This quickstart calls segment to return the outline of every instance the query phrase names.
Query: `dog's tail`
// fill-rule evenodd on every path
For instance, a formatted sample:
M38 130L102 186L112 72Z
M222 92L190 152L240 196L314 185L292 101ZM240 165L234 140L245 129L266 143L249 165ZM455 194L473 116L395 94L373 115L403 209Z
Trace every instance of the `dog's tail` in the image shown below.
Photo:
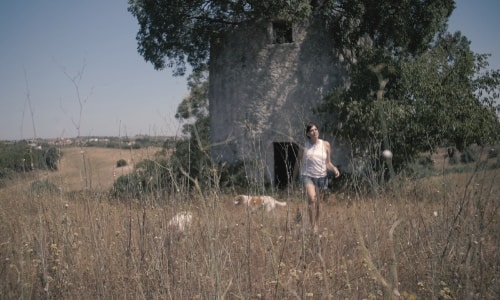
M288 204L285 202L277 201L276 199L275 203L280 206L285 206Z

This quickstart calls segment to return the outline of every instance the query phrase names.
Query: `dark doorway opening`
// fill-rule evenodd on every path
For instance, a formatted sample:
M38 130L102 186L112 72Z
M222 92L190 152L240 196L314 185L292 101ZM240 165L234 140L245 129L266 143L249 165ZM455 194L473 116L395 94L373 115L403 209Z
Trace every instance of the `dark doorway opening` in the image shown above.
M287 187L289 183L293 180L293 172L297 158L299 146L294 143L288 142L273 142L274 154L274 165L275 183L278 188L283 188Z
M273 43L276 44L292 43L293 41L293 29L291 24L286 22L274 22L272 23L273 27Z

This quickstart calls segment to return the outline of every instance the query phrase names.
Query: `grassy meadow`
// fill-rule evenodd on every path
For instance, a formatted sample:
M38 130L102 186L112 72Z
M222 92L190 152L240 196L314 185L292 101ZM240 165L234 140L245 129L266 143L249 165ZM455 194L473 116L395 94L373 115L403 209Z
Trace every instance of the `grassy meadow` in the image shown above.
M500 169L484 167L492 163L498 164L498 158L486 158L451 172L442 154L436 154L434 171L424 178L395 179L386 187L376 193L354 193L344 190L331 192L322 204L321 232L319 236L311 235L304 196L300 189L269 192L278 199L289 203L287 207L277 207L273 214L260 211L253 213L232 203L233 194L216 189L187 192L183 189L166 193L164 201L122 201L110 198L108 192L117 176L126 174L142 159L152 157L157 149L127 150L92 148L66 148L57 172L43 172L21 179L0 190L0 299L500 299L500 293ZM183 209L194 213L193 224L186 233L180 233L166 225L173 215ZM53 183L58 190L31 189L30 183L37 180ZM129 163L128 167L116 168L116 162L123 158Z

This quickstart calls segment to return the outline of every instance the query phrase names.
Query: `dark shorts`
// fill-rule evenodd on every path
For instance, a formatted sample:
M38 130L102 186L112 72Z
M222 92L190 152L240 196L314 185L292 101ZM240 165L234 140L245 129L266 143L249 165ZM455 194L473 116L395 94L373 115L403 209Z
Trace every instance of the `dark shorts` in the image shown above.
M325 177L315 178L309 176L301 175L301 180L303 185L311 184L318 188L320 190L327 190L328 186L328 179L325 175Z

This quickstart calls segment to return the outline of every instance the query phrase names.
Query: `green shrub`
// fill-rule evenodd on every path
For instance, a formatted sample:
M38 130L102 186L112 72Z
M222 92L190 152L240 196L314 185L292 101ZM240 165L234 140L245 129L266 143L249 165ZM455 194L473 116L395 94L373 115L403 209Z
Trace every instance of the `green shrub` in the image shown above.
M449 156L449 163L452 165L454 165L458 163L459 161L456 155L452 155L454 156Z
M46 167L50 170L55 171L58 169L57 164L61 156L61 152L56 148L52 146L47 148L44 152L44 159Z
M476 162L476 155L474 151L470 148L466 148L461 154L460 157L460 161L465 164L474 162L475 160Z
M116 166L117 167L122 167L127 166L127 161L123 159L121 159L117 161Z
M140 187L140 180L135 172L130 174L121 176L117 178L117 179L114 183L110 193L112 197L117 198L134 198L138 196L141 190Z
M36 147L29 144L26 140L12 143L0 145L0 168L4 168L12 170L16 172L28 172L36 169L56 171L57 169L57 164L61 156L61 152L57 148L46 143Z
M13 179L13 175L14 175L12 170L4 168L0 168L0 188L6 187L9 181Z
M497 147L492 147L488 152L488 158L494 158L498 157L499 147L500 146L495 146Z
M126 199L135 198L139 198L144 195L155 194L160 194L166 191L170 186L172 179L167 167L169 163L163 159L151 160L147 159L137 163L133 172L129 174L120 176L115 182L110 192L111 196L115 198Z
M219 184L220 188L226 190L226 189L233 190L243 190L247 189L249 185L245 170L245 164L242 162L238 162L231 164L220 164L219 167L220 171L219 180Z
M421 166L427 168L432 169L434 165L434 163L430 156L422 156L418 158L417 163Z
M449 163L453 165L458 163L458 160L455 149L456 148L450 147L448 148L447 149L447 156L449 160Z

